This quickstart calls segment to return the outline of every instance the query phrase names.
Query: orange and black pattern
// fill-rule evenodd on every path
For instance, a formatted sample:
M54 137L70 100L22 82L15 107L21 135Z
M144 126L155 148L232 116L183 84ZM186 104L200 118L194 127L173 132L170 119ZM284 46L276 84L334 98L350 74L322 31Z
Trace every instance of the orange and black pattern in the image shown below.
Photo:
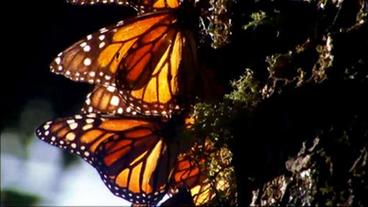
M158 202L166 192L169 175L171 169L174 161L169 159L175 158L177 154L169 154L167 143L163 136L161 135L162 127L157 121L150 120L146 118L124 116L120 117L94 114L79 114L74 116L55 120L44 124L36 130L36 134L41 140L66 150L81 157L97 169L106 185L114 195L119 196L134 203L149 204L153 204Z
M77 5L85 5L106 4L113 4L124 5L129 6L135 8L139 11L143 10L144 11L150 11L160 9L164 9L171 8L171 9L179 7L179 5L182 3L178 0L67 0L67 2Z
M193 204L196 206L201 206L209 203L213 199L215 195L215 191L210 181L208 169L207 163L209 155L215 151L211 141L209 139L205 139L204 143L197 142L186 152L181 154L177 157L177 161L175 167L174 174L172 178L171 189L171 194L175 194L176 191L181 187L185 187L189 190L193 200Z
M176 99L184 99L194 91L193 87L199 83L193 82L200 74L197 69L196 60L196 50L195 41L191 33L182 29L174 11L166 10L142 15L126 21L119 22L114 26L100 29L100 31L90 35L68 48L57 56L50 66L52 72L63 75L75 81L87 82L92 84L109 85L118 88L125 102L140 113L147 115L169 116L180 108Z
M179 147L174 137L165 137L165 124L153 119L136 116L114 116L89 113L90 114L78 114L74 116L47 122L36 130L37 136L42 140L81 157L96 168L105 184L113 194L136 204L155 204L169 191L172 195L180 187L185 187L189 189L193 197L193 202L197 205L201 205L210 201L214 195L210 185L204 165L206 161L206 157L214 149L196 144L188 150Z
M98 113L114 115L137 115L137 113L132 106L127 106L121 95L116 87L112 86L97 85L92 92L88 94L86 98L85 103L81 110L82 113Z
M156 205L166 193L173 194L179 188L184 187L190 190L195 205L202 205L210 201L215 196L211 189L205 165L208 153L213 150L209 145L194 137L184 139L178 135L181 131L190 129L194 120L190 118L185 120L177 117L186 117L185 113L191 106L182 100L193 98L201 89L198 85L201 75L197 65L196 42L193 32L187 28L179 17L181 2L176 0L69 0L70 3L78 5L90 5L102 3L122 4L152 12L119 22L113 26L101 29L78 42L59 54L50 65L52 72L63 75L71 80L95 84L93 91L88 95L80 113L70 117L57 119L45 123L35 131L38 137L42 140L79 156L96 168L105 184L113 194L136 204L143 205Z
M78 114L74 116L47 122L36 130L36 134L42 140L79 156L96 168L105 184L113 194L136 204L145 204L154 205L167 193L174 194L179 187L185 187L189 189L193 197L193 203L199 206L209 202L215 195L207 176L206 163L206 158L213 150L206 139L206 145L195 144L188 150L179 147L174 137L164 137L169 134L165 131L165 123L153 119L137 116L117 116L89 113L87 114ZM186 139L181 141L188 142Z

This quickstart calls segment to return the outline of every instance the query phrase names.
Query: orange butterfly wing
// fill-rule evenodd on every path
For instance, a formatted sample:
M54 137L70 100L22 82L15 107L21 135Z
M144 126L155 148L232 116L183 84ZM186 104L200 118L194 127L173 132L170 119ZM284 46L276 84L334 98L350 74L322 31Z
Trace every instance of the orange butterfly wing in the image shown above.
M175 8L179 7L180 3L180 1L178 0L143 0L143 4L146 5L152 5L152 8L156 9L171 8Z
M159 115L168 116L174 111L180 109L176 102L178 98L185 100L194 90L193 82L199 74L196 66L195 49L194 39L189 32L180 31L175 16L169 11L163 11L137 17L109 28L104 28L80 41L58 55L51 65L51 71L58 74L62 74L73 80L106 85L117 86L125 102L139 112L148 115Z
M111 27L101 29L97 32L86 37L59 54L50 65L51 71L57 74L61 74L75 81L79 81L93 83L114 83L115 75L121 64L122 59L126 57L132 47L145 33L149 34L155 30L157 24L165 19L170 18L168 13L161 14L151 14L131 19L124 22L122 21Z
M36 134L41 140L69 151L80 156L96 168L100 174L107 187L117 196L121 197L134 203L147 204L155 204L166 192L169 175L173 161L170 161L166 144L160 135L161 126L152 121L142 118L121 117L102 116L94 114L88 114L86 115L75 115L75 116L56 120L52 122L47 122L36 130Z
M164 139L145 127L139 127L131 131L126 133L126 137L114 137L106 141L100 148L98 154L99 158L98 168L104 182L110 188L111 192L128 200L134 203L145 204L155 204L166 194L168 186L167 185L172 167L173 163L169 156L167 146Z
M214 190L207 175L205 163L207 157L214 149L209 145L209 141L206 139L204 145L196 143L189 151L178 156L173 175L171 183L171 190L175 193L176 189L180 188L182 186L186 187L190 192L192 196L193 202L196 206L200 206L204 205L209 202L214 198L215 194Z
M99 121L96 121L96 114L82 115L78 114L74 116L66 118L58 119L44 123L43 125L36 130L36 135L42 140L48 143L69 151L80 156L88 162L94 166L95 158L94 154L96 150L102 141L108 138L108 135L106 135L99 137L102 133L100 130L93 130L100 124Z
M202 206L210 202L215 196L216 195L213 186L210 185L212 184L208 178L199 183L190 189L191 194L193 199L193 204L194 202L195 206Z
M138 113L132 109L132 107L126 105L122 97L117 88L113 86L97 85L92 92L87 95L85 103L81 110L83 114L84 113L96 113L109 114L116 115L114 114L123 115L135 115Z
M194 186L200 181L201 173L199 163L200 162L187 154L182 155L184 154L178 156L173 176L174 188L178 188L180 186L186 186L184 187L190 188Z
M130 3L128 2L134 2L136 1L128 0L66 0L68 3L78 5L86 5L103 4L111 4L126 5Z
M158 9L171 8L175 8L179 7L181 1L177 0L67 0L68 3L79 5L84 5L105 4L109 4L128 5L137 8L142 7L146 10Z

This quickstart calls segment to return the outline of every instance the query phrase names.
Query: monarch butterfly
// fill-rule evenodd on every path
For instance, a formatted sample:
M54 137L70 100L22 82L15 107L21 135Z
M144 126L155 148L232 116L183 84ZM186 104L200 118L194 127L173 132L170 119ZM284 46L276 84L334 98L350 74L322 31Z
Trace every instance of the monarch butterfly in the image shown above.
M113 194L136 204L144 204L155 205L166 193L175 194L177 188L184 187L190 190L193 197L193 201L196 206L202 205L210 201L215 195L203 167L206 161L206 156L214 149L207 147L207 140L205 145L199 145L196 140L175 139L175 133L172 129L172 125L165 125L151 118L136 116L128 116L120 117L92 113L88 114L78 114L72 117L63 118L47 122L36 130L37 136L42 140L79 156L96 168L105 184Z
M207 138L206 143L201 145L197 143L186 152L178 155L172 180L171 189L173 195L175 190L182 186L190 190L193 197L194 204L201 205L210 200L214 195L210 188L204 172L201 172L200 166L205 164L205 158L209 153L214 151ZM126 107L122 101L116 88L111 86L107 87L97 85L93 92L87 96L86 103L82 110L82 111L91 113L91 112L115 114L127 114L136 115L137 113ZM185 123L187 128L190 128L194 121L192 118L187 118Z
M166 124L155 119L134 115L118 116L90 113L88 114L77 114L72 117L58 119L47 122L36 130L37 136L42 140L79 156L96 168L105 184L113 194L136 204L155 204L167 193L174 195L178 189L183 187L189 190L196 206L202 206L211 201L215 196L214 188L208 176L206 165L210 153L214 152L213 144L207 138L203 145L201 139L181 139L184 137L175 137L176 131L171 124ZM186 118L185 127L190 128L193 120Z
M203 146L197 143L188 151L178 155L176 162L172 180L171 183L171 194L175 194L177 188L184 187L191 191L193 198L193 203L198 206L208 202L214 195L214 194L209 187L208 180L205 180L205 173L201 172L200 165L203 165L205 161L204 156L213 151L213 150L209 145L208 139L205 144L205 152L203 152ZM136 115L137 113L126 107L122 101L116 88L111 86L107 87L97 85L93 92L87 96L86 103L82 110L84 112L91 112L115 114L127 114ZM195 121L187 118L185 127L190 128ZM199 155L201 156L195 156L195 154Z
M175 139L176 132L175 125L170 122L164 123L152 118L148 118L140 116L115 116L91 113L89 114L78 114L74 116L47 122L36 130L37 136L42 140L48 143L69 151L80 156L89 163L96 168L105 184L115 196L119 196L133 203L140 204L156 204L167 192L170 186L176 183L189 183L189 179L200 172L194 168L178 168L185 160L177 158L179 154L186 151L192 146L193 139ZM172 174L176 179L172 182L170 181ZM178 179L178 174L181 174L180 179Z
M139 3L144 7L154 8L154 12L141 15L134 18L119 22L115 25L107 28L103 28L74 44L56 57L50 66L52 72L63 75L73 80L108 86L112 86L117 88L125 104L141 114L150 115L170 116L173 112L182 109L182 104L189 102L201 93L201 72L198 68L196 39L193 31L198 23L193 5L189 0L180 4L179 0L140 0ZM99 1L75 0L74 4L94 3ZM128 2L134 5L134 0Z

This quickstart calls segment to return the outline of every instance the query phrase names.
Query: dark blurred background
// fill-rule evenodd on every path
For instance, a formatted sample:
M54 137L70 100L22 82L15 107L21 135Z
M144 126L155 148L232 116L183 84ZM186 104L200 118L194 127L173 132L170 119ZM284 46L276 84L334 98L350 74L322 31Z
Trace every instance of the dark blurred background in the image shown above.
M53 118L71 115L78 111L91 87L87 84L73 82L63 77L51 73L48 66L56 55L78 40L102 27L107 26L127 17L134 15L134 11L125 7L113 6L82 7L69 5L63 0L42 1L11 1L1 7L8 12L4 18L5 22L3 33L6 37L3 42L2 74L1 117L1 206L60 205L127 205L123 200L113 196L101 181L97 172L92 168L75 157L67 154L37 139L34 133L35 128L44 122Z

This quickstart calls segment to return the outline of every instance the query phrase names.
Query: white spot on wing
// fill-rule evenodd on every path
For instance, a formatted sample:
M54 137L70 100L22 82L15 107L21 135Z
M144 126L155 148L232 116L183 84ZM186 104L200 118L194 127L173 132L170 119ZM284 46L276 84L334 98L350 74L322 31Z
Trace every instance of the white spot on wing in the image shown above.
M112 86L108 86L107 89L109 92L114 92L116 88Z
M104 33L108 31L106 28L101 28L100 31L100 33Z
M88 45L87 44L84 48L83 46L83 51L85 52L89 52L91 49L92 48Z
M91 101L88 97L88 99L86 99L85 103L88 105L92 104L91 103Z
M75 134L73 132L69 132L66 136L65 138L70 141L73 141L75 138Z
M119 98L117 96L113 96L110 101L110 104L114 106L118 106L119 104Z
M92 62L90 58L85 58L83 62L84 65L87 66L91 65Z
M55 58L56 65L57 63L59 65L61 62L61 58L59 57Z
M120 115L121 114L123 113L123 110L120 106L117 111Z
M99 48L103 48L104 47L106 43L105 42L101 42L99 45Z
M86 115L88 116L86 117L92 118L96 118L96 114L95 113L91 113Z
M91 124L86 124L88 125L83 126L83 128L82 128L84 131L89 129L93 127Z
M120 21L115 25L120 26L125 22L123 20L121 21Z
M78 124L76 123L73 123L69 124L70 129L74 130L75 129L77 128Z
M87 111L90 113L94 110L93 109L92 107L89 107Z
M74 123L76 121L74 119L70 119L66 121L68 124Z
M100 42L101 41L105 39L105 35L100 35L99 38Z

